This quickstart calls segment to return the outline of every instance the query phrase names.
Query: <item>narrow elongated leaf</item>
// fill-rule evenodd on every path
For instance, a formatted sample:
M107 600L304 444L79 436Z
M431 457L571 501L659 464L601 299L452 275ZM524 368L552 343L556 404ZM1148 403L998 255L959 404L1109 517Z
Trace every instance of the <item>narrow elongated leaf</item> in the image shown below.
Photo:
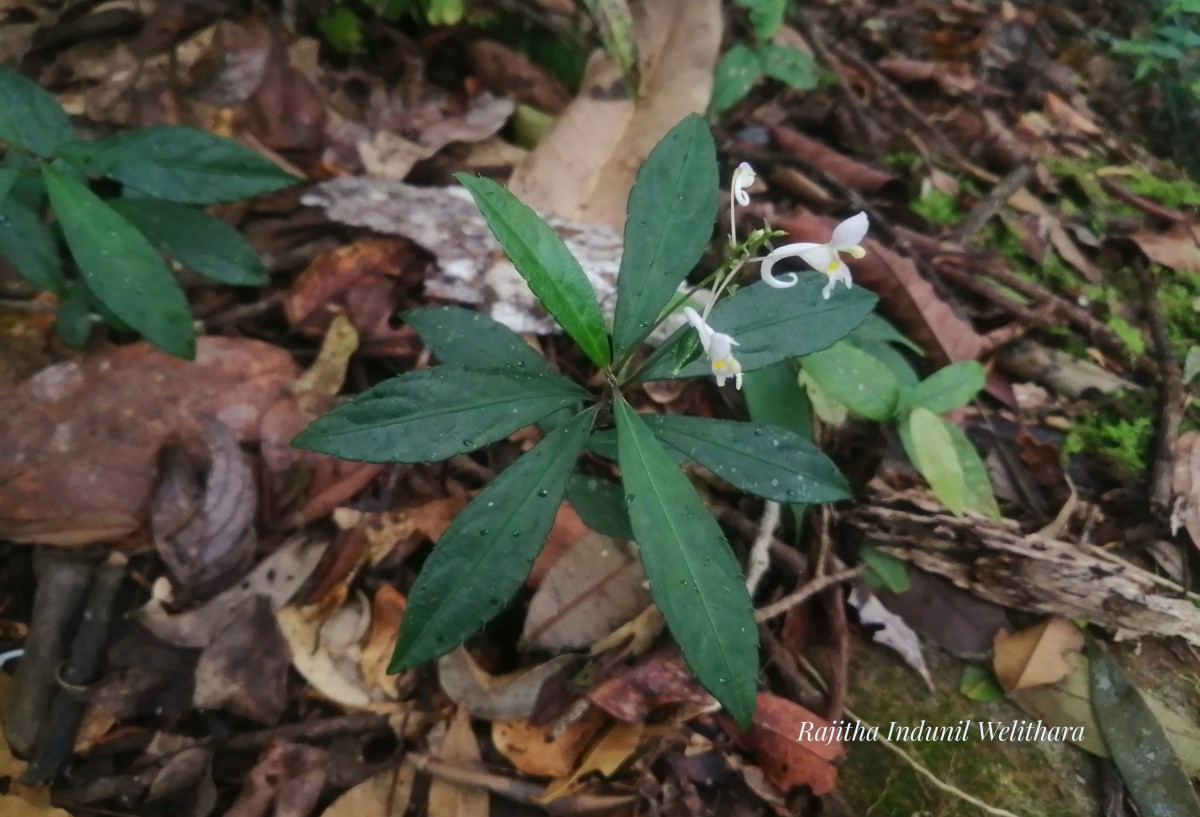
M455 176L469 191L488 223L490 229L510 260L544 307L597 366L605 368L611 361L611 352L604 319L591 285L577 260L559 236L536 213L491 179L460 173Z
M535 374L555 374L548 362L519 335L489 316L457 306L445 306L407 311L402 316L406 323L412 326L425 344L442 363L481 368L501 369L515 367L525 372Z
M986 376L983 367L974 361L962 361L945 367L924 380L905 394L898 410L919 406L938 414L944 413L963 406L977 395L984 387Z
M66 286L57 245L49 228L37 212L21 203L14 193L0 204L0 254L7 258L18 274L41 289L61 294Z
M799 384L795 367L791 361L784 361L745 375L743 390L749 416L753 421L791 430L810 442L812 437L812 405L807 393ZM790 507L798 534L802 533L807 506L802 503L791 503Z
M634 539L623 491L620 485L597 477L572 474L567 489L566 498L586 525L594 531L619 539L629 540Z
M205 131L183 126L160 125L139 129L109 138L77 142L61 147L54 154L86 172L114 179L146 195L169 201L197 204L210 204L241 199L284 188L297 183L298 179L258 153L232 140L219 137Z
M413 463L440 460L485 446L587 396L586 392L565 378L506 370L471 369L450 364L429 369L409 372L382 383L339 406L310 425L294 439L291 445L356 461Z
M1087 652L1090 660L1090 687L1092 707L1114 761L1139 812L1147 817L1194 817L1200 814L1200 802L1163 728L1139 691L1122 670L1094 641L1089 639Z
M266 271L256 252L239 232L225 222L194 206L165 201L126 198L110 201L109 205L127 219L157 248L201 275L226 284L253 286L264 285L269 280Z
M918 408L912 411L900 425L900 434L903 447L916 468L929 483L938 499L955 514L961 514L966 504L966 492L963 472L955 451L953 441L941 418L926 409Z
M851 497L849 486L832 461L814 444L795 432L776 426L717 419L658 414L644 415L643 419L659 439L686 453L693 459L741 490L779 502L799 502L809 504L838 501Z
M494 617L521 587L545 541L566 491L568 479L595 419L596 410L591 408L548 436L490 483L460 512L438 542L412 589L389 672L400 672L452 650Z
M654 148L638 172L629 196L624 235L624 248L617 283L618 296L614 326L614 341L618 354L623 354L646 338L652 326L674 292L701 257L712 234L718 202L718 186L715 147L710 131L700 115L689 115L668 132Z
M804 358L803 365L809 376L818 383L822 390L859 415L878 421L890 420L895 412L899 397L898 383L886 365L848 343L840 343Z
M732 336L739 344L734 351L745 372L754 371L793 357L808 355L828 347L845 337L871 312L878 299L860 286L847 290L839 287L828 301L822 298L820 292L826 278L818 273L801 274L798 285L787 289L775 289L759 283L740 288L734 296L721 300L713 309L709 322L715 330ZM647 359L638 378L639 382L711 375L707 359L698 360L684 367L678 374L674 373L673 346L687 329L681 328Z
M53 96L12 68L0 65L0 142L28 149L40 155L48 155L61 145L77 138L68 116Z
M42 170L46 189L68 245L90 292L119 318L152 342L171 354L188 359L194 357L195 341L192 319L184 293L158 253L141 233L79 181L47 164Z
M725 707L740 725L747 727L754 712L758 663L758 637L751 604L739 566L722 532L688 480L655 439L653 432L624 400L618 396L614 409L618 430L619 457L633 532L640 547L640 556L654 600L698 681Z
M20 177L21 173L21 169L14 167L0 167L0 206L4 203L12 189Z

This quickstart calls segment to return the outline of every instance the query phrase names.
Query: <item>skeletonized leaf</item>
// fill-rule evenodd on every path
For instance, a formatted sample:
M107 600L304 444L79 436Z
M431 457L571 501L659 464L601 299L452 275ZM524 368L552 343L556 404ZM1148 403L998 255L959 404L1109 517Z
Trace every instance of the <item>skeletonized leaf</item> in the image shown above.
M390 669L396 671L412 668L455 647L493 618L520 588L544 544L565 493L568 480L597 414L594 408L581 414L548 436L490 483L456 516L425 563L411 593Z
M502 370L470 369L460 366L444 365L431 369L408 372L378 385L318 419L293 440L293 446L353 460L372 462L410 462L439 461L493 442L587 396L579 387L564 378Z
M698 681L713 694L739 723L748 724L755 708L758 634L742 573L720 529L690 483L655 438L653 433L623 398L618 398L614 407L618 431L618 457L623 476L632 527L641 548L641 559L654 599Z

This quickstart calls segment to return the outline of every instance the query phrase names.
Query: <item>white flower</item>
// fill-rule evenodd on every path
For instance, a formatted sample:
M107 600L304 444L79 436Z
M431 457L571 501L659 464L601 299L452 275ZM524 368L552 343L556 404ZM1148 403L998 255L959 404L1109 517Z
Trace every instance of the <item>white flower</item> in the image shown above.
M727 379L734 378L736 388L742 388L742 367L732 354L732 347L738 345L738 342L726 334L714 331L692 307L684 307L683 312L689 323L697 330L702 348L711 362L712 372L717 381L717 386L724 386Z
M731 231L730 236L732 245L737 246L736 233L736 216L735 211L736 205L747 206L750 202L748 188L752 186L756 179L756 173L748 163L742 162L733 173L731 183L730 222Z
M825 244L803 242L783 246L773 251L763 259L761 272L763 281L772 287L783 288L794 286L798 280L796 273L788 273L789 278L776 278L771 272L774 264L786 257L798 257L818 271L827 275L829 280L822 292L824 298L828 300L838 280L844 282L848 289L852 284L850 270L838 255L843 252L854 258L862 258L866 251L860 244L868 230L868 218L866 212L860 212L837 225L829 242Z

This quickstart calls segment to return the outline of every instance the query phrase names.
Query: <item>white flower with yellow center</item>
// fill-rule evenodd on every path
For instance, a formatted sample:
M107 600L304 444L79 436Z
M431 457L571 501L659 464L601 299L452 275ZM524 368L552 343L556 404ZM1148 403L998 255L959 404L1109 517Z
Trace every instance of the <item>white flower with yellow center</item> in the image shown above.
M864 211L837 224L829 242L824 244L802 242L783 246L773 251L763 259L761 273L764 282L775 288L788 288L799 282L796 273L788 273L787 277L777 278L772 274L772 267L780 260L790 257L798 257L816 270L828 276L829 280L822 292L824 299L829 298L837 282L843 281L848 289L852 286L850 270L840 258L840 253L845 253L854 258L862 258L866 251L860 244L868 230L868 217Z
M703 351L711 363L712 371L718 386L724 386L727 379L733 378L737 389L742 388L742 367L733 355L732 347L740 344L729 335L714 331L701 316L692 307L684 307L683 312L687 320L697 331Z

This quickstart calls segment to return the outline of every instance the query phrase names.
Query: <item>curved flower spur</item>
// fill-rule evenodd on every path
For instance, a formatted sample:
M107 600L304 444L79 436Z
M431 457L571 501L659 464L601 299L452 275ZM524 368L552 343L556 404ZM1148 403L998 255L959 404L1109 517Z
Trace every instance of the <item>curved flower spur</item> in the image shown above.
M829 280L822 292L823 298L828 299L837 283L841 280L848 289L852 286L850 270L840 257L840 253L845 253L854 258L862 258L867 251L860 245L868 230L868 217L865 212L861 212L837 224L829 242L824 244L803 242L782 246L768 254L762 261L761 275L764 283L776 288L788 288L798 283L798 276L793 272L782 278L775 277L771 272L775 264L786 257L798 257L816 270L828 276Z

